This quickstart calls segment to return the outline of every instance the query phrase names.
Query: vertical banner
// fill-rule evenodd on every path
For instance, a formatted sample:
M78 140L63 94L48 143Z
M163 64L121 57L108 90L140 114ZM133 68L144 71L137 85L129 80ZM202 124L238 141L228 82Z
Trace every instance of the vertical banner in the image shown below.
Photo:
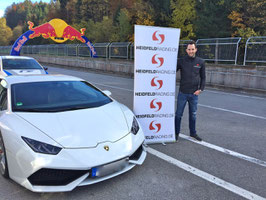
M146 143L158 143L171 142L175 140L175 127L174 123L175 115L175 98L176 76L176 70L180 33L180 29L137 25L135 25L135 54L134 67L135 65L134 74L134 112L144 131Z

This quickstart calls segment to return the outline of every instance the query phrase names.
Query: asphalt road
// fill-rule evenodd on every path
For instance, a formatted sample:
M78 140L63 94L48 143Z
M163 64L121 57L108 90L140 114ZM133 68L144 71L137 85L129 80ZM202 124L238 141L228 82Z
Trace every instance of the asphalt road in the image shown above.
M34 193L23 188L12 181L0 177L0 200L40 199L44 200L78 199L78 200L89 199L97 200L104 199L138 199L157 200L166 199L171 200L198 199L225 200L238 199L266 199L266 98L206 89L199 97L197 128L198 134L203 138L204 142L196 142L189 139L187 108L182 121L181 137L179 142L164 145L160 144L149 145L147 158L142 166L138 166L124 174L106 181L92 185L79 187L70 192L60 193ZM89 81L101 89L112 91L112 97L132 109L133 105L133 79L119 76L92 73L48 66L50 73L57 73L77 76Z

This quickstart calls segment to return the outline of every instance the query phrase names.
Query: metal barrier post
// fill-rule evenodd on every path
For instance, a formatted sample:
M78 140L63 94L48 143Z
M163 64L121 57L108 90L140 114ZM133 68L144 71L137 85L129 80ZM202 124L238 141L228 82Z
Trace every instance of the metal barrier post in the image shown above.
M248 43L251 38L252 37L248 38L248 40L246 42L245 49L244 60L243 65L245 66L246 65L246 61L247 47Z
M241 37L240 37L236 45L237 45L236 50L235 61L235 65L237 65L237 61L238 55L239 44L241 40Z

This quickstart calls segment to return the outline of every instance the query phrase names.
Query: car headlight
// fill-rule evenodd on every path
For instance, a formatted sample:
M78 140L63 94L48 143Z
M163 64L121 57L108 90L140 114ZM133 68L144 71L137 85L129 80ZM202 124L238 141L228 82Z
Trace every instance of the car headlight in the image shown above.
M139 129L139 125L135 117L133 117L132 128L131 126L131 131L135 136L137 134L140 128Z
M22 136L22 138L33 151L39 153L50 154L54 155L58 154L61 150L62 148L45 143L28 138Z

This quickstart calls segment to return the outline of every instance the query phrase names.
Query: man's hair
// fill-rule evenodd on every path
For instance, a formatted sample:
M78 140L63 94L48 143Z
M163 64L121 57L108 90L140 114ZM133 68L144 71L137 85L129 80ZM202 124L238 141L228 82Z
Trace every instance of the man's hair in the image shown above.
M186 47L187 49L188 47L188 45L193 45L194 43L195 47L196 48L197 48L196 43L196 42L192 40L190 41L189 42Z

